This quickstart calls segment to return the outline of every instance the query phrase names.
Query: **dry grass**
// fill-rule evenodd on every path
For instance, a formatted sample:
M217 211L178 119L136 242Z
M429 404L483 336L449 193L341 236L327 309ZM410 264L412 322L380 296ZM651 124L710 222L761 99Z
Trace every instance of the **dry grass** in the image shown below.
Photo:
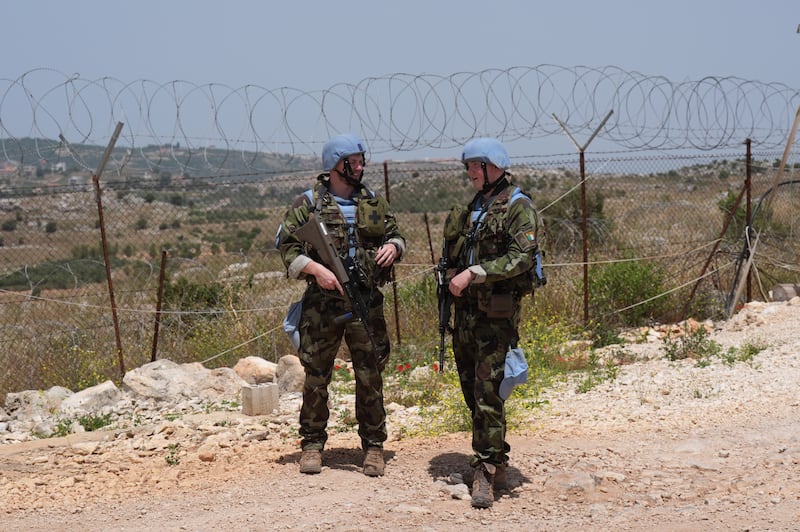
M292 188L309 184L292 182L283 187L252 185L240 192L234 185L160 193L149 202L143 193L107 191L102 198L110 253L116 258L112 273L125 364L129 368L151 359L162 249L168 247L167 280L184 277L196 283L221 283L235 291L238 299L223 307L210 319L163 318L159 331L158 356L183 361L213 359L212 365L224 365L250 353L274 360L292 350L280 327L288 303L298 298L304 283L289 281L272 243ZM730 192L737 193L744 176L732 170L727 180L684 173L677 176L620 174L594 175L587 183L587 189L603 197L603 222L589 226L598 229L589 251L590 261L598 262L628 258L647 258L665 269L669 288L688 285L672 296L678 310L711 254L713 242L719 237L724 217L717 204ZM93 366L99 375L118 370L118 357L107 285L103 282L86 283L73 272L73 286L66 289L37 291L34 283L22 290L0 291L0 323L4 331L0 359L0 393L63 380L65 386L81 381L73 370L87 365L74 361L75 356L100 360ZM0 220L17 220L16 229L1 233L0 264L5 276L49 262L62 262L61 270L69 270L77 249L101 250L97 208L92 190L75 193L14 198L14 208L0 213ZM448 204L429 212L397 212L399 223L408 239L408 253L396 270L396 284L385 287L390 338L428 353L435 349L437 332L435 304L428 298L412 298L413 292L428 290L433 279L433 265L441 253L442 227ZM517 173L544 212L547 287L537 292L532 307L580 324L583 316L583 273L579 221L551 218L546 208L578 183L575 177L534 171ZM771 206L774 227L781 227L779 239L764 238L771 282L796 276L789 268L798 262L794 247L799 201L787 190L780 191ZM732 281L732 264L742 244L737 238L722 246L708 268L721 270L705 282L698 296L718 303ZM402 179L395 192L423 197L430 182ZM773 175L767 172L754 179L754 198L769 188ZM251 247L238 249L230 243L242 241ZM437 177L452 180L456 169ZM55 232L45 231L54 222Z

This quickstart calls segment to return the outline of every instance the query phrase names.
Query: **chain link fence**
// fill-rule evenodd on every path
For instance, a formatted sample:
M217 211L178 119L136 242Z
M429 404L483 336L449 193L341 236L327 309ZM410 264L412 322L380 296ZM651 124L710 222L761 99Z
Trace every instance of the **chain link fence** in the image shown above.
M0 393L60 385L76 390L110 378L118 381L126 370L158 358L216 366L231 365L244 356L257 355L273 361L293 351L280 326L289 304L301 296L305 283L288 280L273 240L288 203L315 181L314 172L217 178L213 176L161 175L104 181L42 177L40 186L4 190L0 198L0 342ZM754 211L759 242L746 298L766 299L773 283L797 283L798 185L793 182L796 165L787 166L777 186L779 152L740 153L652 156L588 155L583 166L577 156L516 158L512 170L513 181L531 193L541 214L547 285L525 303L530 312L554 312L575 323L602 322L625 324L721 316L742 271L738 266L749 253L743 238L747 213ZM443 221L451 204L468 202L474 194L461 165L453 160L371 164L364 179L373 190L388 197L408 240L408 252L395 271L395 281L385 287L387 320L395 346L434 352L438 339L433 268L440 255ZM656 291L625 294L623 288L602 285L612 265L648 265L645 271L658 273ZM635 309L633 321L617 319Z

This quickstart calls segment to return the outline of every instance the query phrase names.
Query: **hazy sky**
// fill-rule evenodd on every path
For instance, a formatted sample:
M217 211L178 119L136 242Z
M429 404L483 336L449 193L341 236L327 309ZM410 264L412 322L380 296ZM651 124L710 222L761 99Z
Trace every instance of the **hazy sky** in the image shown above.
M34 68L50 68L87 79L111 77L127 83L142 79L158 82L185 80L196 84L215 83L237 88L247 85L318 90L340 83L354 83L365 78L400 73L445 75L496 68L543 65L603 67L608 65L676 81L729 76L800 87L800 3L796 0L672 0L668 1L626 0L546 1L526 0L345 0L333 1L311 0L284 1L256 0L138 0L124 3L95 0L26 0L6 2L3 8L3 30L0 34L3 56L0 78L13 79Z
M108 76L130 81L142 78L163 81L182 79L198 83L214 82L234 86L253 84L269 87L291 86L302 89L321 89L333 84L399 72L447 75L454 72L543 64L600 66L613 65L675 80L731 75L763 81L778 81L800 88L800 4L795 0L676 0L664 1L622 0L548 2L532 0L349 0L309 0L287 1L251 0L138 0L134 2L109 2L105 0L27 0L6 3L3 8L3 77L15 77L34 67L48 67L89 78Z

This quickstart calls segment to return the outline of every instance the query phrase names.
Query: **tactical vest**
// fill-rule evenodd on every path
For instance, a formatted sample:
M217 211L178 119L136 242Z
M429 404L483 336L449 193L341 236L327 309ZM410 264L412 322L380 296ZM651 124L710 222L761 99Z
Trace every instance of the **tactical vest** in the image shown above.
M317 217L325 223L332 242L340 257L345 260L348 256L354 260L364 283L368 286L375 284L381 286L391 279L391 268L381 268L376 265L375 258L377 251L386 241L386 216L389 211L388 203L363 186L356 198L354 208L354 223L349 223L340 206L324 185L319 185L312 190L306 191L305 195L309 212L315 212ZM320 260L315 251L309 247L305 251L313 260Z
M451 210L445 228L445 238L447 242L448 262L461 270L475 264L490 261L507 254L511 242L514 236L509 234L507 216L512 201L523 196L530 198L518 187L510 185L495 196L484 214L476 223L480 223L472 249L464 249L469 233L473 226L470 220L472 213L469 208L457 206ZM469 286L465 295L479 298L479 304L484 303L493 295L504 294L513 294L517 299L533 291L535 279L533 269L514 277L493 283L483 283Z

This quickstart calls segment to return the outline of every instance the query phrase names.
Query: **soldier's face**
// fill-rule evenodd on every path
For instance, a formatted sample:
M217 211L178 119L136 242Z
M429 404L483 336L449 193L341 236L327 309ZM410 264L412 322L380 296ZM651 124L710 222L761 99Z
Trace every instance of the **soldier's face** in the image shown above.
M359 178L363 172L365 164L364 156L359 154L354 154L342 159L337 166L337 170L343 175L350 175L348 176Z
M474 189L478 191L482 189L484 185L484 179L488 177L488 182L492 183L498 179L503 173L502 169L490 163L486 163L486 177L484 173L481 161L470 161L465 163L466 170L471 183Z

